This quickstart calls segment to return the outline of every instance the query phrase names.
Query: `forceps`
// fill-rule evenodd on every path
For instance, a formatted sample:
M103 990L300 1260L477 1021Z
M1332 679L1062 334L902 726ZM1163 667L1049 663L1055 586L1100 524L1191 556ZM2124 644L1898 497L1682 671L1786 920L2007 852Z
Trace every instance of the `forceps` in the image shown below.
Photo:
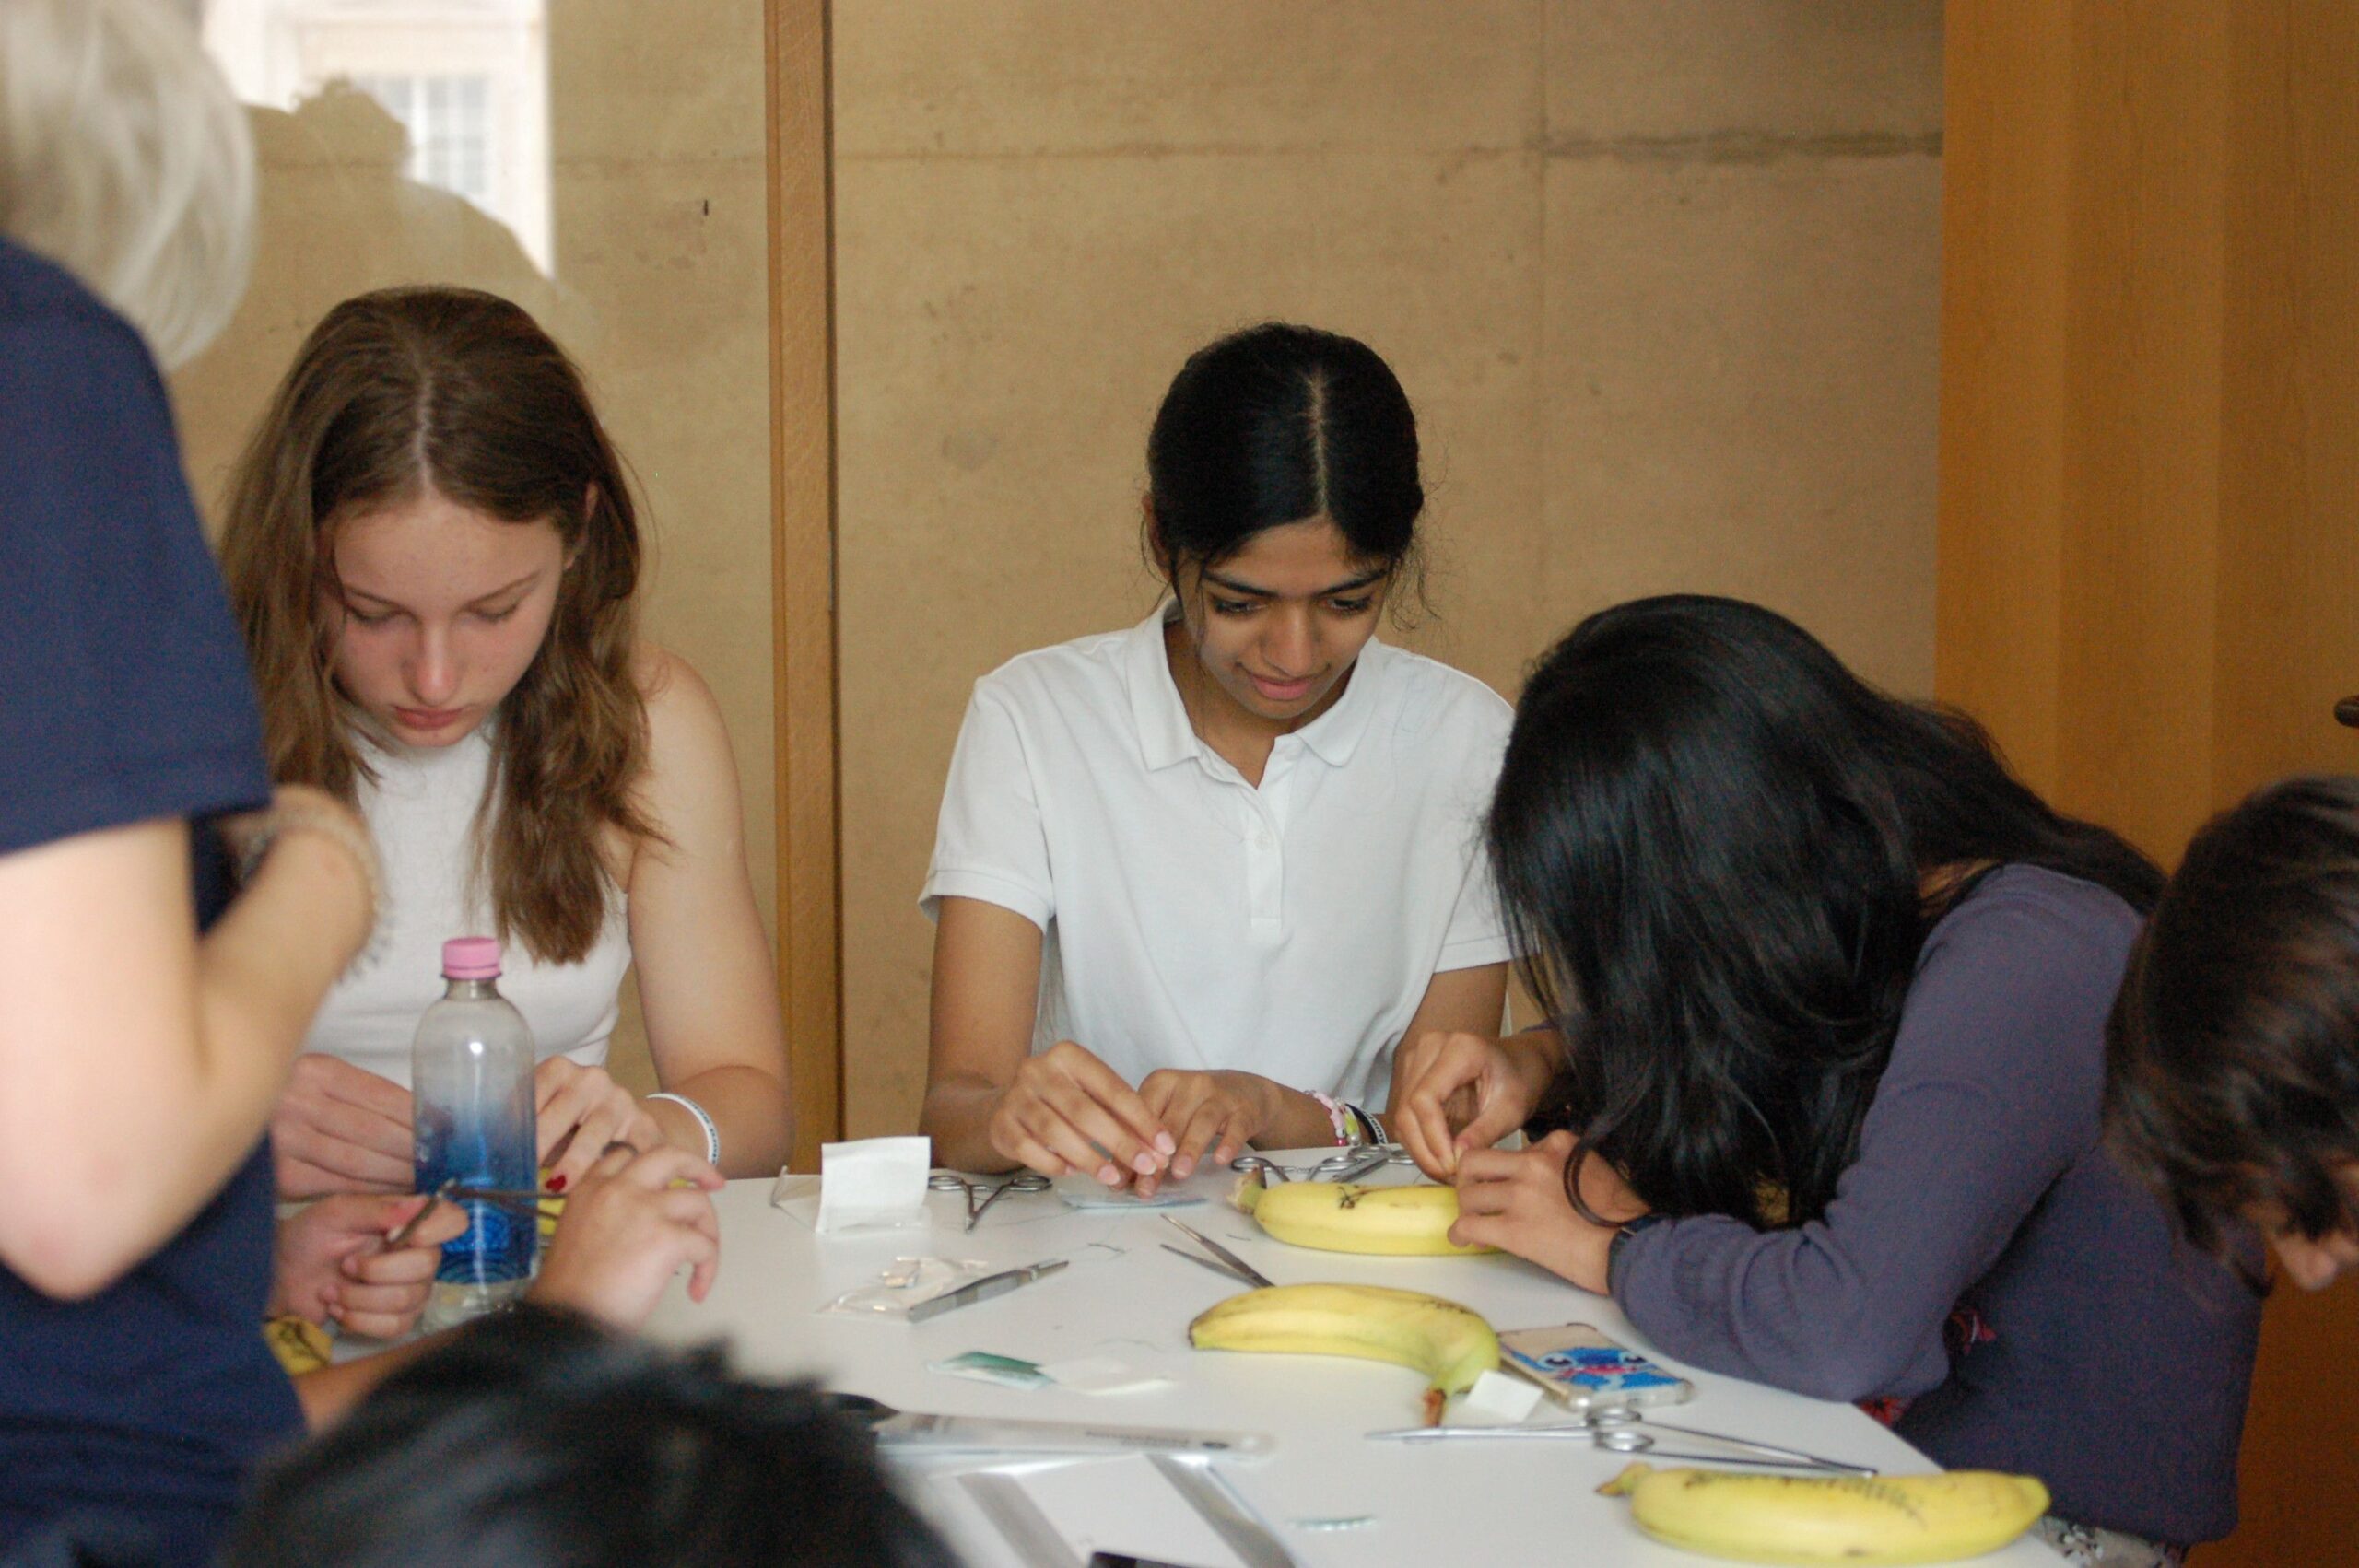
M1164 1219L1210 1254L1208 1258L1164 1243L1165 1249L1206 1268L1230 1276L1258 1288L1271 1288L1273 1282L1233 1252L1169 1214L1164 1214Z
M1280 1183L1297 1178L1318 1181L1349 1181L1372 1172L1399 1157L1407 1158L1398 1145L1383 1144L1347 1148L1330 1154L1308 1167L1286 1167L1258 1153L1248 1153L1231 1161L1231 1169L1242 1173L1260 1172L1268 1182Z
M1008 1191L1039 1192L1050 1190L1052 1184L1050 1178L1039 1173L1028 1171L1018 1173L996 1183L980 1184L954 1171L936 1171L929 1176L927 1185L930 1189L962 1192L966 1195L967 1219L963 1229L971 1233L984 1211Z
M557 1211L543 1208L544 1203L562 1204L562 1199L546 1192L471 1187L463 1185L454 1178L444 1182L429 1195L429 1201L385 1240L384 1250L393 1250L403 1246L439 1202L479 1203L520 1216L535 1219L553 1218Z
M1419 1443L1451 1440L1520 1439L1583 1441L1610 1452L1719 1464L1813 1469L1870 1478L1879 1473L1874 1468L1837 1461L1793 1449L1653 1421L1629 1407L1611 1407L1590 1412L1576 1422L1529 1426L1473 1427L1421 1427L1369 1433L1370 1439ZM1659 1447L1654 1431L1744 1451L1741 1454L1681 1452Z

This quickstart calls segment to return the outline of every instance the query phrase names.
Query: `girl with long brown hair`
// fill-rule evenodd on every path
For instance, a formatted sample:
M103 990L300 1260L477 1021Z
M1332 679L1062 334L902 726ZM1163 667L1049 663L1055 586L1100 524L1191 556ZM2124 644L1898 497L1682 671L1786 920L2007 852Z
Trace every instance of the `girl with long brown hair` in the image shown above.
M717 703L692 668L635 636L641 544L631 488L571 360L520 307L472 289L426 287L377 291L339 304L308 338L235 472L229 505L223 566L262 692L272 776L315 786L358 807L386 861L387 901L379 950L329 995L272 1126L284 1195L409 1187L408 1043L417 1017L440 991L434 951L450 935L490 930L510 948L504 988L535 1034L540 1147L554 1190L578 1181L610 1141L677 1144L739 1176L778 1169L791 1140L785 1052L771 963L747 874L735 769ZM603 1071L624 969L634 966L662 1094L638 1101Z

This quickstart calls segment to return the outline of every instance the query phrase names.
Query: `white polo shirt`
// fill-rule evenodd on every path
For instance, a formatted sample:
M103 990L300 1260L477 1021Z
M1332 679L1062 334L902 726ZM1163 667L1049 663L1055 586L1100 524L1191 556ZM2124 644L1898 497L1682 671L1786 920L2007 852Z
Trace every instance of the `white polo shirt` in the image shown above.
M1167 664L1161 609L1135 626L1022 655L977 683L952 760L921 907L931 918L944 896L969 897L1015 910L1043 929L1045 952L1034 1051L1071 1037L1135 1084L1156 1068L1247 1070L1289 1086L1380 1106L1388 1092L1392 1055L1435 973L1502 962L1510 957L1481 835L1513 714L1506 702L1473 676L1371 639L1340 698L1313 722L1276 740L1258 790L1195 735Z

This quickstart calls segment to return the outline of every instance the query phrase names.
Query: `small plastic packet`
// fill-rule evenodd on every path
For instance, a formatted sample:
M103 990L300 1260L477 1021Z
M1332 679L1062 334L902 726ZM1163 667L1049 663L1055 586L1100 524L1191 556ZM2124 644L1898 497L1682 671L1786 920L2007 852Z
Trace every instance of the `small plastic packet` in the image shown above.
M1000 1270L997 1266L979 1260L902 1257L879 1272L875 1282L843 1293L816 1308L817 1315L905 1320L911 1307Z
M1030 1389L1052 1387L1055 1381L1037 1363L1017 1358L977 1351L966 1352L944 1361L928 1363L929 1371L991 1383L997 1386Z

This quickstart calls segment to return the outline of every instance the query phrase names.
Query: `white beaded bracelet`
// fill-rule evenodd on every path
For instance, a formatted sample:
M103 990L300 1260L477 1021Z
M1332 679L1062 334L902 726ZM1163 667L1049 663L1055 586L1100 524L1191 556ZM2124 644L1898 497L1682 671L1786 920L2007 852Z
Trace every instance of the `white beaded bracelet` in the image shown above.
M711 1116L699 1105L685 1096L668 1092L657 1092L643 1096L647 1101L663 1100L675 1104L686 1109L700 1126L705 1136L707 1163L718 1168L721 1157L721 1141L717 1125Z

